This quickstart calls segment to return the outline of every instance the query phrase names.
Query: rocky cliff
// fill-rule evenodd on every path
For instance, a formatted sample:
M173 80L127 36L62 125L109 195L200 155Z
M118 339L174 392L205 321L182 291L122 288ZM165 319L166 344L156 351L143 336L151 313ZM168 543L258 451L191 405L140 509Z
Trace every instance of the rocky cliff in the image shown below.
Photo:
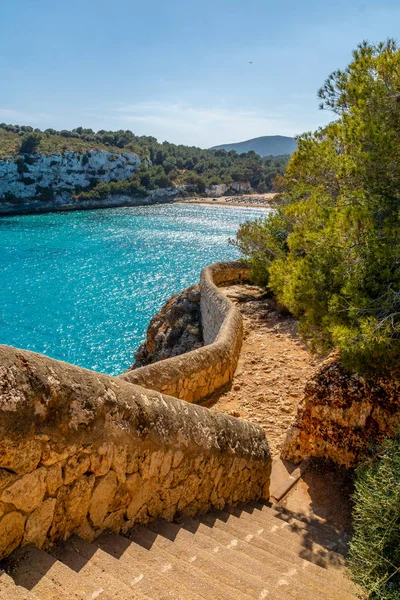
M178 187L152 191L146 198L134 198L122 194L100 199L77 199L73 196L78 192L89 189L98 183L116 182L129 179L137 170L142 161L135 153L115 153L91 150L84 153L75 152L55 153L49 155L39 154L22 155L12 159L0 160L0 214L9 214L25 212L43 212L51 210L62 210L111 206L146 204L171 201L179 192Z
M294 425L289 432L282 451L282 457L297 463L309 456L329 458L339 464L352 467L372 451L375 445L380 443L385 436L394 437L400 426L400 377L393 377L389 379L379 378L369 381L356 374L348 374L341 366L340 361L333 357L328 359L306 385L302 402Z
M151 320L147 332L146 339L135 353L135 362L132 368L134 369L194 350L202 346L203 342L201 323L200 298L200 291L198 286L192 286L171 298Z

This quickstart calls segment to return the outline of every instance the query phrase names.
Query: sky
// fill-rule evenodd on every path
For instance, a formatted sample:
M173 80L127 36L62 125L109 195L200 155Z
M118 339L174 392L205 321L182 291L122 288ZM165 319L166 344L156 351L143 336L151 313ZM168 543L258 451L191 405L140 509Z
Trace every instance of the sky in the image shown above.
M240 141L264 135L293 135L316 129L332 120L332 114L318 109L317 90L331 72L348 64L353 50L364 38L374 43L400 35L400 0L388 0L245 0L0 0L0 122L30 125L41 128L70 129L79 126L101 129L129 129L138 135L152 135L160 140L203 147Z

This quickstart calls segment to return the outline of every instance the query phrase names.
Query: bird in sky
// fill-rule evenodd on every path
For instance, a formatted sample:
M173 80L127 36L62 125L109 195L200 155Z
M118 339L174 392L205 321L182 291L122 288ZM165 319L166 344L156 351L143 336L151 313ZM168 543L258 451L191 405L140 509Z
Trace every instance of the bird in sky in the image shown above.
M253 61L249 61L249 64L253 64Z

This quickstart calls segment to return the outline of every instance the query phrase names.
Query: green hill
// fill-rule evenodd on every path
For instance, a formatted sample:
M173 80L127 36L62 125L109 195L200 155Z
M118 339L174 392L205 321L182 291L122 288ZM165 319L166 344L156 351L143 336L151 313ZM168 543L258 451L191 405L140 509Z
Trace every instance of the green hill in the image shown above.
M137 136L129 130L109 131L102 130L95 132L91 129L81 127L71 130L61 130L47 129L43 131L28 126L0 124L0 159L8 159L18 163L21 178L30 179L28 174L30 155L48 155L54 153L76 152L86 154L91 151L106 151L117 154L130 153L138 155L142 162L139 171L128 180L93 183L90 189L76 190L76 194L83 193L93 195L103 194L144 193L160 188L184 186L196 193L204 194L211 186L222 184L229 186L237 182L246 183L254 190L263 193L272 190L276 175L284 173L289 156L285 155L261 157L255 152L242 153L230 152L171 144L167 142L159 143L156 138L149 136Z
M239 154L254 151L262 157L269 156L278 156L291 154L297 149L297 143L295 139L291 137L282 136L276 135L278 136L264 136L237 143L225 144L215 146L211 149L216 150L223 149L229 152L229 151L234 150Z

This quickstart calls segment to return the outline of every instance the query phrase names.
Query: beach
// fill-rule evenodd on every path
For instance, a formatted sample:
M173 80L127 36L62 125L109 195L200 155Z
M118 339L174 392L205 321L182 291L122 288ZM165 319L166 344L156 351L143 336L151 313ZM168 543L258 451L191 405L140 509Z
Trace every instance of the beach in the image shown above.
M195 204L222 206L229 206L237 208L239 207L252 208L258 208L271 209L271 201L277 193L267 193L265 194L251 194L232 196L223 196L216 198L193 197L176 199L175 203Z

